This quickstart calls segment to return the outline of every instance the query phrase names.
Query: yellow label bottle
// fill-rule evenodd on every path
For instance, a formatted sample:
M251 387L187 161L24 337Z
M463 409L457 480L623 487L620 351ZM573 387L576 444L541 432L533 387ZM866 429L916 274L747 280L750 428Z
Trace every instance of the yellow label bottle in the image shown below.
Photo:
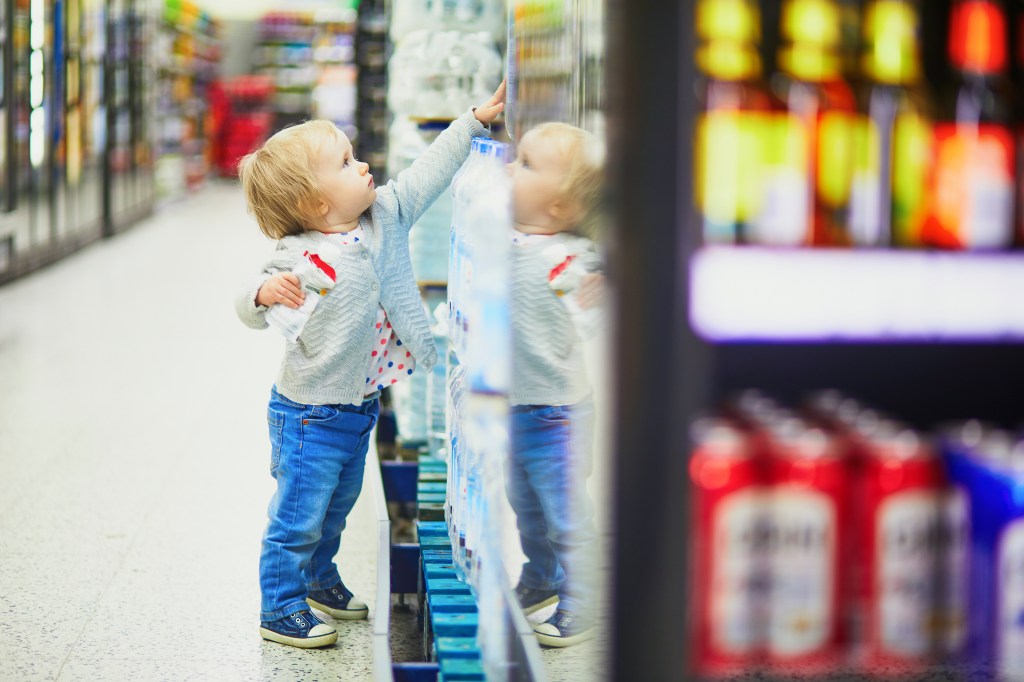
M863 26L864 50L861 62L865 85L861 95L861 118L857 137L849 228L852 244L865 247L920 246L922 242L921 230L925 215L925 186L931 162L932 100L922 83L918 41L919 13L916 4L908 0L875 0L866 7Z
M704 243L744 243L749 241L751 222L761 209L762 197L760 171L765 150L770 120L768 114L770 100L761 78L761 64L757 49L760 32L760 21L757 4L751 0L702 0L697 7L697 32L702 42L696 58L703 77L699 87L699 116L694 132L694 201L699 213Z

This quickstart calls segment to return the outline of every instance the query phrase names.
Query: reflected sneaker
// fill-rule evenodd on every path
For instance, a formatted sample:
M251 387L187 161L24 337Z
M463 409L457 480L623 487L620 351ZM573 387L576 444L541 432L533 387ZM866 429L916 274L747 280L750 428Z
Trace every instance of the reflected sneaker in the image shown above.
M529 615L547 606L557 603L559 599L557 590L545 590L526 587L520 583L515 587L515 593L524 614Z
M368 618L368 608L365 603L355 598L352 592L347 589L341 581L338 584L328 590L314 590L310 591L306 600L307 604L326 613L336 619L345 620L356 620Z
M301 648L313 648L327 646L335 643L338 636L335 628L322 622L309 611L301 611L273 621L261 621L260 632L263 639Z
M536 626L534 630L539 642L543 645L551 647L567 647L585 641L593 636L595 629L594 625L583 621L577 614L559 609L553 616L543 623Z

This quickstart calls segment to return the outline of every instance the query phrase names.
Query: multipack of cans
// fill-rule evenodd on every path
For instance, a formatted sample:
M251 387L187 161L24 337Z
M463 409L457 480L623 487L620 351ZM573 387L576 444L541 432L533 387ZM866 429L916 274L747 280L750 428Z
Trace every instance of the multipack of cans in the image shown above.
M1024 517L1024 485L1018 500L1012 496L1012 475L997 483L988 461L969 448L981 443L966 426L948 427L937 440L834 392L817 395L797 412L750 391L717 414L692 425L693 450L689 470L692 491L691 552L692 562L689 615L694 673L704 678L725 678L761 669L774 676L820 679L827 673L845 672L876 679L920 679L948 662L966 661L982 664L1003 660L1001 680L1024 679L1024 665L1010 661L1015 650L1024 664L1024 647L1001 639L1000 623L1009 623L1014 608L1024 615L1024 522L1018 535L1004 535L1006 526L985 515ZM1015 556L1021 568L1019 583L1009 574L1001 584L999 571L1011 572ZM1004 505L998 513L987 501L997 495ZM991 589L1003 589L1010 597L997 596Z
M960 659L974 668L990 670L997 679L1011 681L1024 680L1024 441L1004 430L972 421L945 429L940 436L949 477L965 504L966 526L969 530L970 551L964 558L964 582L969 609L964 646L957 652Z

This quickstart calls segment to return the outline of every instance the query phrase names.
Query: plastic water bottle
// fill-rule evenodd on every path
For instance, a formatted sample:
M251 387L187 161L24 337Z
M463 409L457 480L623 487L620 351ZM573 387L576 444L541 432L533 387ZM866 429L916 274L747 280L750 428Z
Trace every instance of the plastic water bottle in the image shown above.
M509 254L511 231L511 180L505 168L509 146L492 140L481 142L479 151L480 163L464 219L467 238L475 275L470 284L465 303L470 330L466 340L466 356L472 390L489 393L507 393L510 379L511 329L509 306Z
M291 272L299 279L306 296L302 304L297 310L282 304L273 304L265 314L268 324L278 330L289 342L296 342L309 318L323 296L334 287L336 275L331 263L336 263L340 255L340 249L328 242L320 246L318 253L307 252Z

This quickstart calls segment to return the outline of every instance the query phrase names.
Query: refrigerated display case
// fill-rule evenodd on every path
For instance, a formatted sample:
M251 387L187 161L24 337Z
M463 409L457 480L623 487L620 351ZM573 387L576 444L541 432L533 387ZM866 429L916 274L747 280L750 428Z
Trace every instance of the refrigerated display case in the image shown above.
M506 116L510 138L516 139L532 127L545 121L560 121L570 123L593 133L603 139L605 132L605 112L604 108L605 3L600 0L565 0L557 2L543 2L536 0L517 0L509 4L507 69L509 88Z
M3 181L0 205L0 281L5 281L53 261L104 235L112 235L147 213L152 205L152 175L153 157L148 121L154 107L149 99L147 5L141 0L58 0L6 0L1 13L3 96L0 118Z
M760 388L794 405L814 389L837 388L925 430L948 419L972 416L1013 427L1021 418L1017 388L1024 375L1024 351L1017 304L1009 300L1024 271L1024 256L1019 251L942 253L888 249L824 249L705 245L695 193L695 134L702 111L695 94L699 82L696 2L664 3L645 1L609 4L612 38L608 97L614 141L608 166L614 202L611 266L620 305L617 312L616 521L614 679L672 680L694 678L695 644L691 605L707 587L693 584L692 509L694 493L688 482L695 444L689 431L692 424L746 387ZM916 3L924 12L922 45L929 81L942 82L945 29L937 34L951 3ZM994 672L951 661L936 668L944 674L982 680ZM760 2L762 29L781 20L782 2ZM843 663L828 671L829 679L864 679L864 673ZM660 382L651 382L645 366L649 357L663 358ZM779 44L777 35L763 35L765 71L775 69L767 57ZM738 674L786 678L786 671L746 668ZM718 145L711 152L726 155L734 150Z
M107 131L104 158L104 196L105 234L113 236L153 210L154 186L154 158L151 119L153 103L151 92L152 72L148 54L152 40L150 34L152 15L147 4L139 0L106 0L106 44L104 74L104 89Z
M69 90L69 169L68 180L70 212L83 235L102 235L104 230L103 195L103 152L106 141L106 108L104 92L104 63L106 12L103 0L78 0L81 54L78 74L79 86ZM75 79L69 75L69 86Z

